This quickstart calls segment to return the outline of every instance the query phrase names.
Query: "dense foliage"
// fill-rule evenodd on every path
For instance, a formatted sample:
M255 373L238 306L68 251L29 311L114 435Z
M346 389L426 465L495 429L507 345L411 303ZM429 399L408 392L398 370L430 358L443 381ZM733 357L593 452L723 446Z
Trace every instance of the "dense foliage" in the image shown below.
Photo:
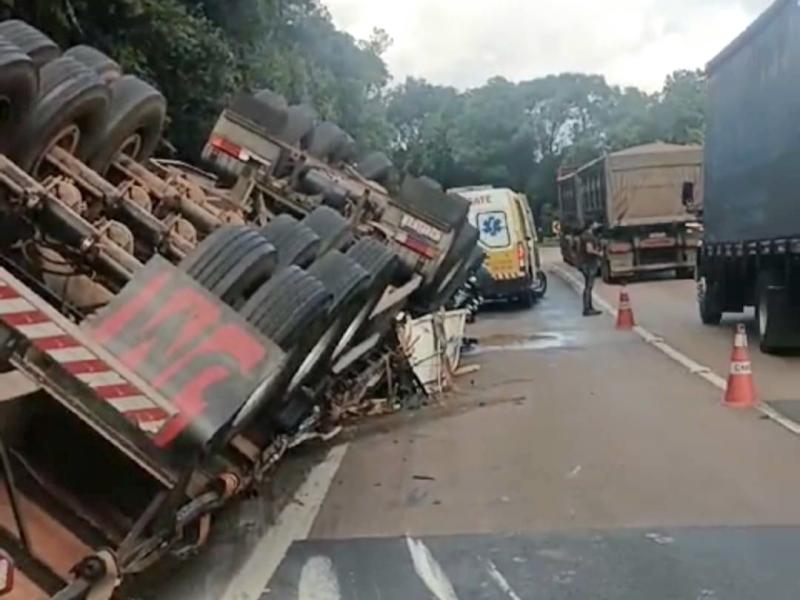
M547 220L555 202L555 174L561 163L579 163L606 151L659 139L680 143L703 141L704 80L700 72L680 71L669 76L662 91L655 94L609 85L602 76L566 73L515 83L496 77L479 88L463 92L412 78L394 87L382 56L392 40L378 29L369 40L358 40L336 29L321 0L0 0L0 17L20 17L43 29L64 47L82 42L94 45L112 55L128 70L154 82L170 100L171 123L168 136L184 157L196 156L218 111L234 90L270 87L286 95L290 101L312 104L323 118L335 121L352 134L364 149L389 149L400 168L433 176L447 186L492 183L527 191L541 217Z

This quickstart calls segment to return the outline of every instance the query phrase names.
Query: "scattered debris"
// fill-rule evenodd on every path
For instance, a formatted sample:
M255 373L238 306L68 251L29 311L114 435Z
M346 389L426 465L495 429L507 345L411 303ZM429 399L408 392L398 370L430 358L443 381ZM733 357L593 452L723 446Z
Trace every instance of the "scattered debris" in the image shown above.
M436 481L436 478L431 476L423 475L413 475L412 479L420 481Z

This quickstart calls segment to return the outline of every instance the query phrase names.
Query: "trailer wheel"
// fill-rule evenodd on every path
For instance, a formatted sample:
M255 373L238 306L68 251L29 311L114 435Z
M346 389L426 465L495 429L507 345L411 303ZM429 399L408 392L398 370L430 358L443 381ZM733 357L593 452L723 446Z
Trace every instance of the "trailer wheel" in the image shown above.
M447 301L463 283L461 279L465 278L468 270L469 260L479 240L479 231L471 225L467 224L458 234L452 244L447 256L440 266L436 276L433 281L415 296L415 300L419 305L419 309L423 312L430 312L437 309Z
M321 243L319 236L308 227L286 214L278 216L261 229L261 233L278 251L278 268L294 265L305 267L309 265L317 256Z
M330 161L342 148L348 141L348 136L343 130L333 123L325 121L319 124L314 128L310 135L310 140L308 149L309 153L323 161Z
M719 297L719 283L709 279L704 276L700 276L697 280L698 302L699 310L702 323L706 325L719 325L722 319L723 312L720 298Z
M360 159L356 165L356 169L361 175L367 179L375 181L381 184L387 179L394 166L392 162L384 152L372 152Z
M254 229L244 226L234 226L219 228L206 238L179 266L215 295L234 308L238 308L244 304L248 295L269 279L277 265L277 251Z
M317 114L312 107L305 105L292 105L287 110L287 121L285 126L278 137L288 144L306 149L310 139L310 134L314 129L317 118Z
M284 366L265 391L260 403L266 405L270 422L264 425L274 425L275 418L286 405L286 391L290 382L301 366L310 349L323 333L332 296L320 281L297 266L289 266L260 287L239 311L249 323L281 348L286 354ZM262 438L270 433L263 427L250 431L249 437Z
M344 333L359 313L359 309L367 303L366 295L370 279L370 274L354 260L337 251L332 251L319 259L308 269L308 273L318 279L332 295L332 300L328 310L328 318L325 330L307 354L303 362L289 384L289 393L293 392L307 381L313 381L322 374L322 369L328 368L330 359Z
M794 325L795 319L788 318L788 290L775 279L777 279L771 272L763 272L758 276L757 288L756 321L758 325L761 351L768 354L774 354L788 348L794 335Z
M258 122L265 126L268 131L273 134L277 134L281 131L286 128L288 120L288 104L285 97L269 89L265 88L256 92L253 96L260 104L260 113L258 116Z
M0 23L0 35L19 48L30 57L37 67L41 67L58 57L61 53L60 49L56 43L42 32L22 20L10 20Z
M128 155L138 162L144 162L152 156L160 140L166 118L167 106L165 97L152 86L135 76L126 75L112 82L109 86L111 93L111 101L103 129L95 147L90 152L89 165L100 174L105 174L116 157L120 154Z
M0 152L6 153L12 148L15 137L36 100L39 82L36 68L30 57L23 53L14 45L0 38Z
M104 81L108 83L118 78L122 75L122 69L119 64L104 53L94 47L86 45L79 45L68 49L63 55L73 58L93 71Z
M364 238L355 243L348 251L346 255L361 266L370 276L366 301L357 314L353 318L341 337L334 351L334 357L339 357L355 342L360 339L361 335L367 326L374 311L394 277L398 267L399 260L396 254L389 248L378 240L371 238Z
M418 178L408 175L404 180L397 198L401 205L405 205L417 211L421 214L430 216L434 221L441 223L454 230L458 231L466 222L469 209L469 201L456 194L445 194L440 184L434 180L427 177Z
M351 135L345 132L344 138L343 138L341 143L331 155L331 161L336 164L343 163L351 164L356 159L358 148L357 143Z
M47 63L40 71L40 91L39 98L21 132L15 149L14 158L21 168L35 176L39 175L39 168L46 153L55 146L60 146L84 160L88 150L92 148L102 127L109 104L109 90L96 74L72 58L60 57Z
M319 206L300 222L318 235L321 241L320 255L331 249L341 250L351 246L353 239L350 224L338 211L326 206Z

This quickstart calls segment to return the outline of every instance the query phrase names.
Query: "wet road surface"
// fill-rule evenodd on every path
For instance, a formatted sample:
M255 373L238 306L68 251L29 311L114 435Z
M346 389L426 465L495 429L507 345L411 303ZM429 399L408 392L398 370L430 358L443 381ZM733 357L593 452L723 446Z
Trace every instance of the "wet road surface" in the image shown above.
M397 428L359 438L351 443L306 540L296 540L267 586L250 597L290 599L383 598L487 599L502 598L655 598L797 598L800 587L794 562L800 543L800 471L796 468L800 439L754 412L727 410L720 405L719 390L687 372L633 334L614 331L610 318L581 319L577 294L555 279L546 300L531 311L501 310L482 316L470 333L484 341L467 361L481 364L481 371L457 381L461 391L435 419L415 418Z
M690 280L674 280L669 273L632 283L628 287L637 321L652 332L662 337L671 345L701 364L724 376L728 373L732 342L736 325L743 322L747 327L750 340L750 352L756 382L761 400L771 405L800 423L800 355L790 356L775 356L761 353L758 347L757 327L752 308L742 314L726 314L720 326L705 326L701 324L696 301L696 284ZM596 290L599 295L613 306L618 303L619 287L605 284L598 280ZM556 249L548 249L546 260L560 262Z

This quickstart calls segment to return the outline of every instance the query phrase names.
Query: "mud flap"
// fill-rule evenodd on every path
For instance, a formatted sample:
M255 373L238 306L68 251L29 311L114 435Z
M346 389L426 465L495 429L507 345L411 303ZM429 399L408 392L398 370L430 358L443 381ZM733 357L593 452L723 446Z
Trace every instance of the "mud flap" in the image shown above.
M278 346L260 334L232 309L214 297L190 277L159 257L154 257L107 307L83 328L93 340L112 354L125 366L146 381L174 406L174 415L151 437L155 445L177 458L189 459L210 443L244 409L253 413L252 404L258 404L257 392L282 368L285 356Z
M776 350L800 349L800 312L793 306L787 289L782 286L769 286L765 292L769 318L767 326L762 333L761 345L763 349Z

